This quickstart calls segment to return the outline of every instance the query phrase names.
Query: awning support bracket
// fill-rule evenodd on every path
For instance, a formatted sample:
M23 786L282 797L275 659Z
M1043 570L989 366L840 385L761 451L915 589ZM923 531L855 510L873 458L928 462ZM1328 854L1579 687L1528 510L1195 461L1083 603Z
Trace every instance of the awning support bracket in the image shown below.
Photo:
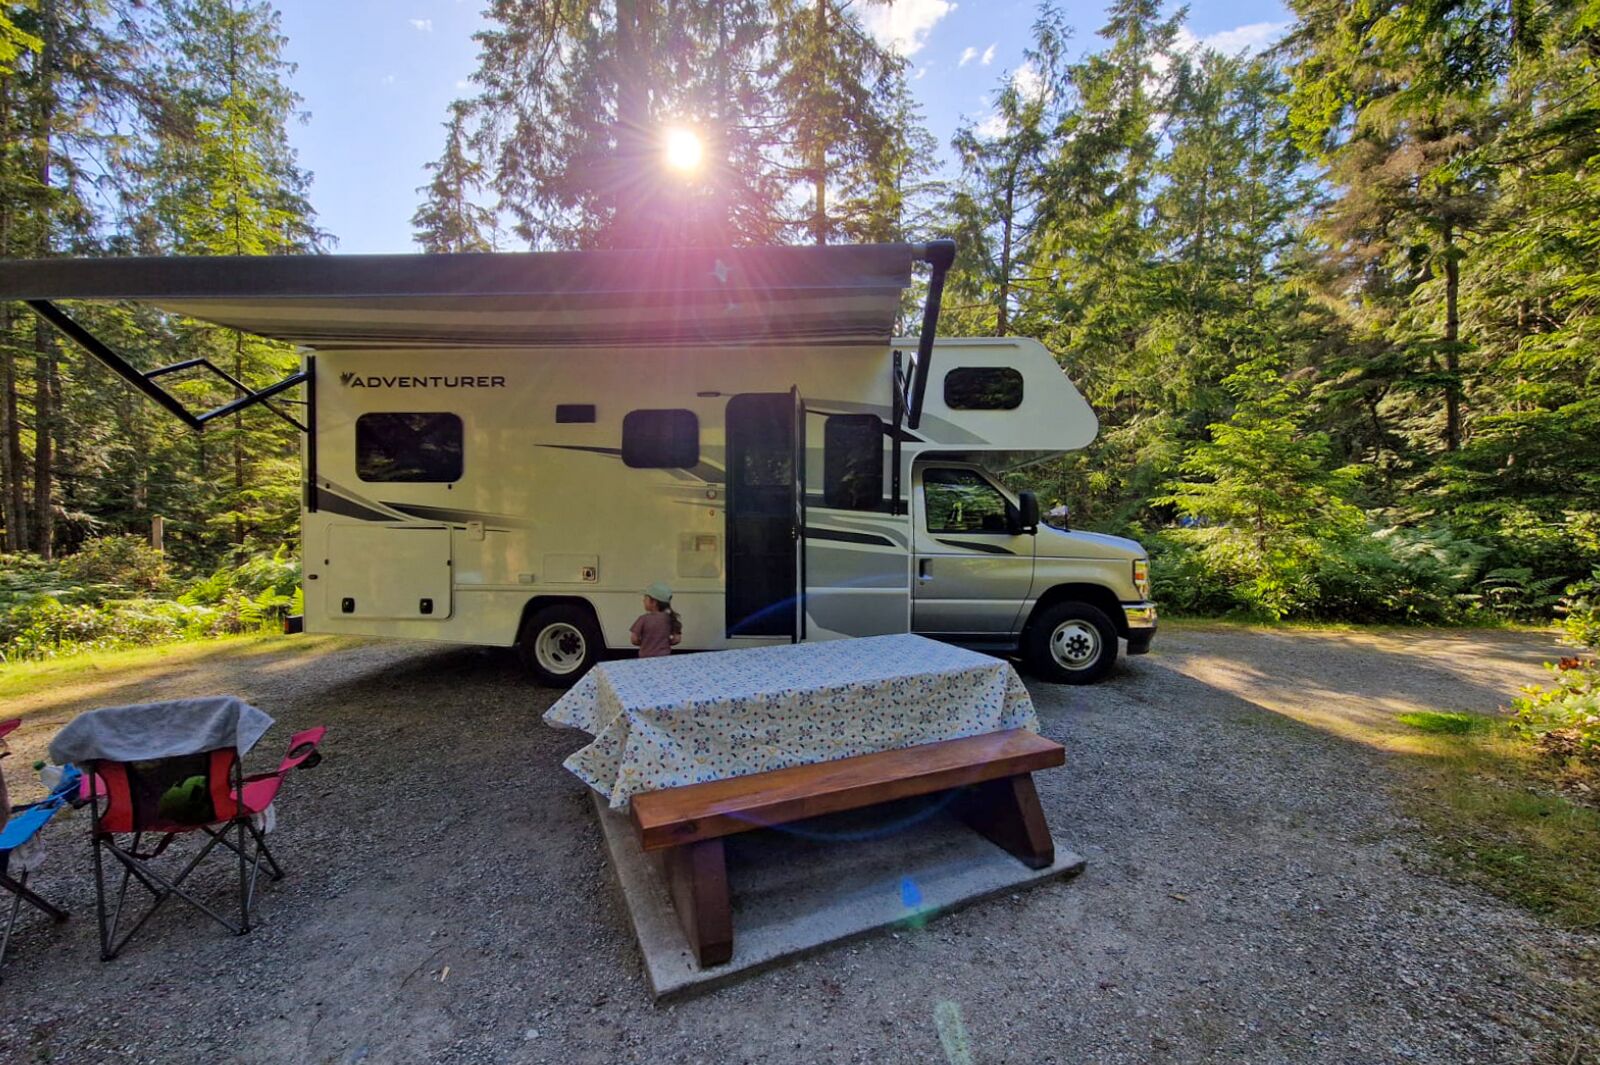
M141 372L50 300L26 300L27 305L92 356L192 429L201 431L207 423L259 404L304 433L308 428L294 417L268 401L272 397L306 381L307 373L299 372L263 389L253 389L204 358L196 358ZM200 414L190 412L178 398L156 383L156 378L192 368L203 368L224 381L243 394L233 401Z
M956 246L954 240L942 239L928 242L921 247L919 257L931 265L932 271L930 276L912 381L912 393L907 414L907 428L914 430L919 428L928 383L931 372L931 356L939 318L946 275L955 258Z
M903 368L903 353L897 349L892 352L892 414L891 437L891 515L903 515L901 474L902 452L902 424L905 412L906 383Z

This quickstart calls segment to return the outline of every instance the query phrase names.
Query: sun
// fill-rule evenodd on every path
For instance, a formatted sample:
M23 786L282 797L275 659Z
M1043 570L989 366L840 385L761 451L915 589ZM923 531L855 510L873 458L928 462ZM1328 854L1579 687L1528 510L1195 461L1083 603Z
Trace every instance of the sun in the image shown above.
M667 129L663 138L663 155L665 164L671 169L687 175L698 170L702 162L704 151L701 139L694 131L680 127Z

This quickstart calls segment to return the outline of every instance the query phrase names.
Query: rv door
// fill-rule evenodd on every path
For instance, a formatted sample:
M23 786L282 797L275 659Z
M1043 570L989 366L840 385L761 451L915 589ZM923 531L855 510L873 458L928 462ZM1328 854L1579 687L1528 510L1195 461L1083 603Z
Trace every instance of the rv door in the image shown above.
M891 498L893 450L892 427L881 415L889 412L863 404L812 400L810 409L803 406L796 422L804 427L797 448L804 461L796 464L803 490L801 515L800 596L805 638L813 640L907 632L910 625L910 513L895 515Z
M799 642L807 639L806 612L806 476L806 407L797 386L790 389L793 408L793 483L795 556L796 572L794 607L794 626L792 642Z

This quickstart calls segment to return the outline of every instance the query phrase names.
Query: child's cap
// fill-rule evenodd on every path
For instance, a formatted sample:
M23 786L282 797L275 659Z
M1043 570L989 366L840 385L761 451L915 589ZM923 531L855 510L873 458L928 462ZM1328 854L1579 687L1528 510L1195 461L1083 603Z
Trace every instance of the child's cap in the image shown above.
M656 581L644 589L644 594L662 603L670 603L673 595L672 589L663 582Z

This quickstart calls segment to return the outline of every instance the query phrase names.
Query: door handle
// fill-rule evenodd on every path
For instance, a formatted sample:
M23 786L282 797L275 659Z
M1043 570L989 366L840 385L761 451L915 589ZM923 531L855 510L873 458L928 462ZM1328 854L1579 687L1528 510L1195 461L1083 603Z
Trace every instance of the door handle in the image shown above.
M918 567L918 577L920 581L925 582L932 580L931 567L931 559L920 559Z

